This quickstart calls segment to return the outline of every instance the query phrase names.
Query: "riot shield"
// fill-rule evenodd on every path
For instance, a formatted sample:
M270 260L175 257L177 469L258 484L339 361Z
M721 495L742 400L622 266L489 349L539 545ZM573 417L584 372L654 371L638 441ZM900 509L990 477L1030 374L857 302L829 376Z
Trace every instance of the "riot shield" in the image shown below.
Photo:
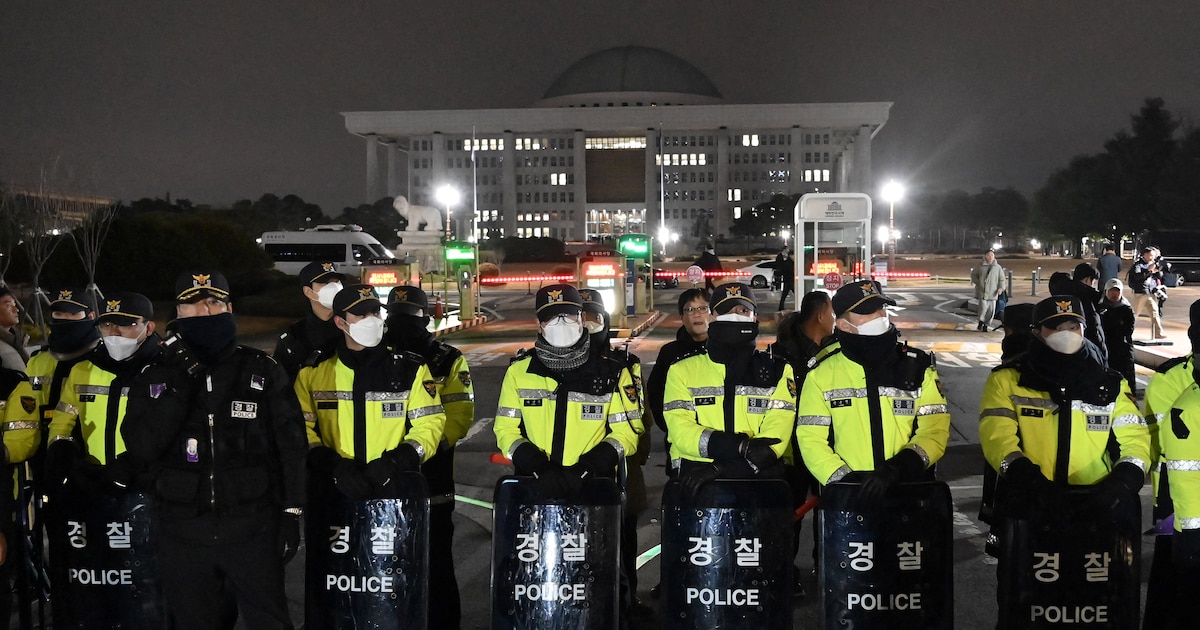
M392 482L395 489L388 498L353 501L336 491L329 480L310 477L309 508L306 513L306 629L374 628L379 630L424 629L427 623L428 582L429 498L424 477L416 472L403 474Z
M953 560L952 501L948 486L942 482L897 483L879 505L864 508L856 503L860 483L832 483L822 490L819 518L821 537L819 587L822 599L822 628L839 628L905 630L953 629Z
M1017 629L1060 628L1067 624L1106 629L1133 629L1138 627L1140 600L1140 501L1124 500L1114 512L1091 506L1091 488L1075 487L1056 498L1053 511L1045 510L1029 519L1006 519L1003 524L998 578L999 630Z
M664 490L662 529L661 581L665 608L664 629L714 628L729 629L790 629L792 625L792 492L784 480L750 479L746 480L717 480L706 484L692 503L681 500L678 482L669 482Z
M52 616L55 628L166 628L166 615L156 558L157 549L152 498L146 493L136 492L114 495L82 492L75 484L67 484L54 492L46 507L50 557L50 576L53 587Z
M498 481L495 494L493 549L492 630L613 630L618 622L621 495L614 481L607 479L586 479L579 502L546 499L536 478L507 476Z

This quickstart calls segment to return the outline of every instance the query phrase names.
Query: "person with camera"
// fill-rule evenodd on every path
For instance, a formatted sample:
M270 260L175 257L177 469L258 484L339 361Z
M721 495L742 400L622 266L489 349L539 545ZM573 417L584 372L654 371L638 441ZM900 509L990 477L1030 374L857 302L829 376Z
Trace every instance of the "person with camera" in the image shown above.
M1148 310L1151 322L1152 331L1152 339L1157 340L1165 339L1160 312L1160 295L1165 296L1162 280L1163 272L1159 262L1156 258L1156 250L1152 247L1145 247L1142 251L1140 260L1131 267L1127 277L1127 283L1134 295L1133 306L1134 316L1138 318L1144 310Z

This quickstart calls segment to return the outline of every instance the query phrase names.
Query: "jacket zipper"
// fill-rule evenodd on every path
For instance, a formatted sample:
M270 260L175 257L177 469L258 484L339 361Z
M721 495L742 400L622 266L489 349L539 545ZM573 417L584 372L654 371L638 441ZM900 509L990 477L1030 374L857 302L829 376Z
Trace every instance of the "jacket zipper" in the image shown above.
M216 513L215 472L215 442L214 419L214 414L208 413L208 423L210 447L210 468L209 472L210 492L211 509ZM210 394L213 391L211 374L206 377L207 390Z

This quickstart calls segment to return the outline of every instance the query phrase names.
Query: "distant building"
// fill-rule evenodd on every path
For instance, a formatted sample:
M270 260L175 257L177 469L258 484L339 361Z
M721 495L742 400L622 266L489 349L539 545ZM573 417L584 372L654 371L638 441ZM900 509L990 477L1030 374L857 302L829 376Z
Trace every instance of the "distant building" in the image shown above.
M463 201L452 208L457 238L470 237L472 205L479 210L475 236L548 236L571 242L630 232L647 232L690 245L728 233L733 219L776 194L812 192L872 192L871 140L886 122L891 103L776 104L728 104L706 76L687 62L655 48L624 47L605 50L580 60L564 72L537 103L528 109L343 112L347 131L366 139L366 202L404 193L411 203L438 206L433 191L446 183L460 190Z

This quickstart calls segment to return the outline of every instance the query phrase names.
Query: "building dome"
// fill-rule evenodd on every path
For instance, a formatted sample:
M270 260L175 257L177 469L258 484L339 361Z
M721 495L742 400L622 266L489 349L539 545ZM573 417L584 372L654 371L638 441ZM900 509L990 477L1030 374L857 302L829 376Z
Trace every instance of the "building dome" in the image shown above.
M544 95L539 106L584 106L625 105L711 104L723 101L722 95L705 75L687 61L658 49L634 46L607 49L590 55L576 62L557 78Z

